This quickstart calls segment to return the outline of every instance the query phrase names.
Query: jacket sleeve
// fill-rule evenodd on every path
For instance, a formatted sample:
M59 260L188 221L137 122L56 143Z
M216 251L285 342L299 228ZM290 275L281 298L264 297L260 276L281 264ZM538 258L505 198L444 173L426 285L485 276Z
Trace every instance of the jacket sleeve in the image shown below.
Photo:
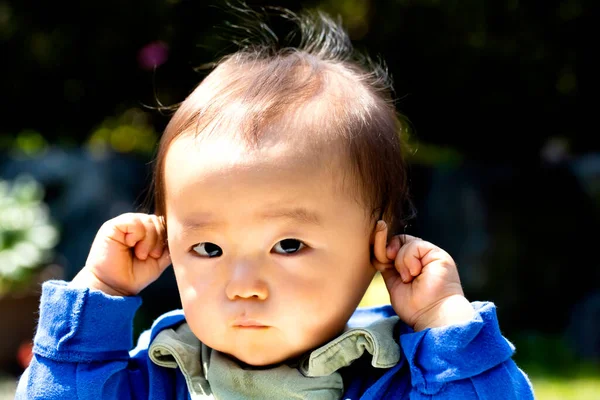
M140 359L131 358L128 351L132 348L133 318L141 303L141 297L125 297L111 296L96 290L73 288L63 281L54 280L43 282L37 330L34 338L33 355L32 361L20 378L15 399L86 399L147 398L147 361L141 358L146 353L140 352Z
M533 388L527 375L519 369L511 357L515 351L515 346L500 333L495 306L492 302L471 302L477 313L471 322L443 327L426 329L419 332L411 332L400 335L400 342L409 364L412 384L411 399L484 399L521 400L534 399Z

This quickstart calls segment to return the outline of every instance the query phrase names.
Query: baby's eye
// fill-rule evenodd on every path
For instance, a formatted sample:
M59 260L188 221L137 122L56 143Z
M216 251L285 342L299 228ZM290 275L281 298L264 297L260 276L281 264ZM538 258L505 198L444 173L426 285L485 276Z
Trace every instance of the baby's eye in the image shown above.
M298 251L303 248L307 246L300 241L296 239L284 239L276 244L274 248L278 253L280 248L284 254L290 254L298 252Z
M222 249L218 246L213 243L207 242L203 242L193 246L192 249L200 255L204 257L216 257L222 255Z

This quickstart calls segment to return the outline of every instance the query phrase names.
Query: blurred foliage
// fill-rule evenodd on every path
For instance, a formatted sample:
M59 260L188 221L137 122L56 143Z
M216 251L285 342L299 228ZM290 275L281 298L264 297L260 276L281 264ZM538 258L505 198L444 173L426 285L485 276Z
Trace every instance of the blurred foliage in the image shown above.
M597 400L600 392L600 376L589 376L591 375L569 378L559 378L552 376L540 376L531 376L532 383L534 390L535 398L541 400Z
M150 113L139 108L130 108L119 115L107 117L95 128L88 134L83 144L89 152L99 157L109 151L120 153L134 153L146 156L153 154L158 140L158 134L151 123ZM6 151L16 158L23 157L40 157L49 148L49 144L45 137L39 132L31 129L25 129L15 135L4 134L0 143L0 150Z
M369 14L372 8L370 0L326 0L319 3L318 7L324 11L333 15L338 15L343 22L349 34L353 40L357 40L361 39L367 34L369 27Z
M514 359L521 369L525 371L531 379L537 399L550 400L588 400L597 399L600 392L600 362L583 361L578 357L564 337L559 335L544 335L534 332L523 332L512 340L517 349Z
M588 377L600 381L600 362L589 361L583 361L576 353L569 342L563 335L557 335L543 334L531 331L532 332L521 332L510 338L517 349L513 359L529 374L535 376L541 376L565 379L571 379Z
M133 108L126 111L118 117L110 117L105 120L95 129L87 140L86 146L92 154L99 155L106 153L108 151L115 151L119 153L139 153L145 155L149 155L153 153L158 139L158 135L150 123L148 114L138 108Z
M15 143L15 147L19 150L24 154L28 156L32 156L44 151L47 146L47 143L44 137L38 132L29 130L26 130L19 133L16 138Z
M23 175L12 181L0 180L0 294L28 285L35 274L51 260L53 247L58 243L59 231L55 223L51 220L47 206L43 201L44 191L40 184L29 176Z
M45 138L40 132L29 129L25 129L14 135L5 134L0 138L0 151L6 151L11 153L15 157L27 157L38 156L46 150L48 146L47 140Z
M457 150L449 146L439 146L434 144L420 143L409 143L410 151L408 152L407 161L412 164L417 164L425 166L436 166L457 167L463 160L463 155Z

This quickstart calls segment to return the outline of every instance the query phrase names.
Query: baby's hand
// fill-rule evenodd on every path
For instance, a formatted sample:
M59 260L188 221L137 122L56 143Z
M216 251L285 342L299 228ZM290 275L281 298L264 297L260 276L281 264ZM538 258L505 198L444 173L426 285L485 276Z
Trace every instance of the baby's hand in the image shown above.
M99 230L93 243L85 265L72 281L70 286L91 288L101 290L110 295L128 296L136 295L143 289L158 278L170 264L169 252L166 243L163 225L157 216L139 213L125 213L104 223Z
M390 296L391 303L398 316L416 331L469 321L473 316L475 312L469 301L465 298L455 262L448 253L431 243L409 235L400 235L394 236L386 247L387 225L379 220L375 236L373 265L381 272Z

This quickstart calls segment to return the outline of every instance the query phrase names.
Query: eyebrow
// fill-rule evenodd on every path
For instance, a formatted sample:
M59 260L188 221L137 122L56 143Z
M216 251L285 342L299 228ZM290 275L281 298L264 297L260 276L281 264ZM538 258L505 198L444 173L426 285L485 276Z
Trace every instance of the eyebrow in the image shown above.
M264 212L259 216L265 219L289 219L294 220L303 224L316 225L322 225L322 219L320 215L305 208L301 207L297 207L295 208L286 208L270 210Z
M297 207L295 208L279 208L265 211L257 215L263 219L288 219L304 225L309 225L322 226L323 222L323 218L317 213L302 207ZM191 218L186 218L183 222L184 229L193 231L203 229L219 227L225 224L221 221L213 220L210 214L206 213L200 213Z

